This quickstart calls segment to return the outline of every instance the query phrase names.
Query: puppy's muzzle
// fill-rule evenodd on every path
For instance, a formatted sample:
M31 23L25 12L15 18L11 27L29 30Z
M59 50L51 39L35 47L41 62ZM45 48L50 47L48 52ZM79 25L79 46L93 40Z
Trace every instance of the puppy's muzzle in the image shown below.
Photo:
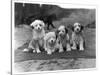
M43 30L39 27L36 29L39 31Z
M80 30L80 28L76 28L76 32L79 32Z
M51 40L51 43L55 42L53 41L55 40Z
M60 32L59 35L62 36L65 34L62 32Z
M78 31L81 29L77 28L77 32Z
M51 45L49 46L54 46L55 44L55 40L50 40L49 44Z
M54 38L53 40L52 38L50 41L50 45L51 43L53 45L55 42Z
M39 28L38 26L38 30L41 30L40 26Z

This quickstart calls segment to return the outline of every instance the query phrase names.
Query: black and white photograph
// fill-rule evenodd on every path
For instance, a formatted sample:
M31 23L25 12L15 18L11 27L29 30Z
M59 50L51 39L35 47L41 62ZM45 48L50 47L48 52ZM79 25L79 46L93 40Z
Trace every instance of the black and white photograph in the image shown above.
M52 4L54 3L32 2L28 2L28 0L25 2L21 2L13 1L12 4L12 27L13 45L12 54L13 62L12 60L13 66L12 64L13 69L13 73L24 73L47 72L61 71L76 70L80 70L96 68L96 8L90 7L89 8L84 5L84 7L81 7L81 5L77 7L71 7L71 5L65 4L56 3Z

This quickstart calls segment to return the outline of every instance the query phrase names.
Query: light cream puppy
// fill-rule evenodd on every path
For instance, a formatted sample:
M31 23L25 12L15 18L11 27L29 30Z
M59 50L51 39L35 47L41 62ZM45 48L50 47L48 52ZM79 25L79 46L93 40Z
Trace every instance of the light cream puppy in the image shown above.
M68 29L63 25L61 25L57 30L57 40L60 46L59 52L63 52L64 50L62 49L66 49L67 51L71 51L70 42L69 36L68 33Z
M43 47L44 45L44 39L43 39L45 35L45 30L44 29L45 25L43 21L39 20L36 20L31 23L31 27L33 28L33 32L32 35L33 35L32 39L29 44L28 49L24 49L24 51L29 51L29 49L33 49L33 53L34 52L40 53L41 51L40 52L40 47Z
M47 51L47 54L52 54L55 50L57 47L57 38L55 32L49 32L45 35L44 40L45 43L44 44L45 51Z
M73 46L72 47L73 50L77 49L77 46L79 46L79 50L83 51L84 49L84 41L85 43L82 32L83 28L83 26L79 23L78 22L74 23L74 26L72 28L73 32L72 33L72 41L71 39L72 43Z

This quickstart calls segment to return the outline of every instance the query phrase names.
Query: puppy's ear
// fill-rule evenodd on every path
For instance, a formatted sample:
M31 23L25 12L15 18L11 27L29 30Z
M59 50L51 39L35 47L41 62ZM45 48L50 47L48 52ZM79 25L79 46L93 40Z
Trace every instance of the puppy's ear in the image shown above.
M74 31L74 26L71 27L72 31Z
M84 26L81 26L81 32L84 28Z
M74 26L70 24L67 26L67 27L73 31L74 31Z
M33 24L32 22L30 25L32 29L34 29Z
M44 28L45 26L45 25L44 21L42 21L43 25Z
M58 36L56 33L56 38L57 40Z
M65 30L67 34L68 32L68 30L65 26Z
M59 32L59 30L56 30L55 33L58 34Z
M32 29L35 29L33 28L35 27L31 26Z
M56 36L56 40L57 39L59 31L60 30L56 30L55 32Z

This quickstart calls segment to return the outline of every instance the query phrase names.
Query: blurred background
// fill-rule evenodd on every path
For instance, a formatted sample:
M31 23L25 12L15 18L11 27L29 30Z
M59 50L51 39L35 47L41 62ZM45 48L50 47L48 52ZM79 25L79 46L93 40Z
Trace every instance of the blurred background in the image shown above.
M86 27L95 28L96 24L95 26L95 17L96 19L95 15L96 17L95 13L96 13L95 9L90 9L78 8L74 9L76 8L72 9L74 8L64 8L57 5L41 4L21 3L15 3L15 26L21 25L22 24L26 24L28 25L38 17L42 16L42 17L46 16L53 15L53 24L56 26L62 24L66 25L76 23L74 22L79 22L86 26Z

